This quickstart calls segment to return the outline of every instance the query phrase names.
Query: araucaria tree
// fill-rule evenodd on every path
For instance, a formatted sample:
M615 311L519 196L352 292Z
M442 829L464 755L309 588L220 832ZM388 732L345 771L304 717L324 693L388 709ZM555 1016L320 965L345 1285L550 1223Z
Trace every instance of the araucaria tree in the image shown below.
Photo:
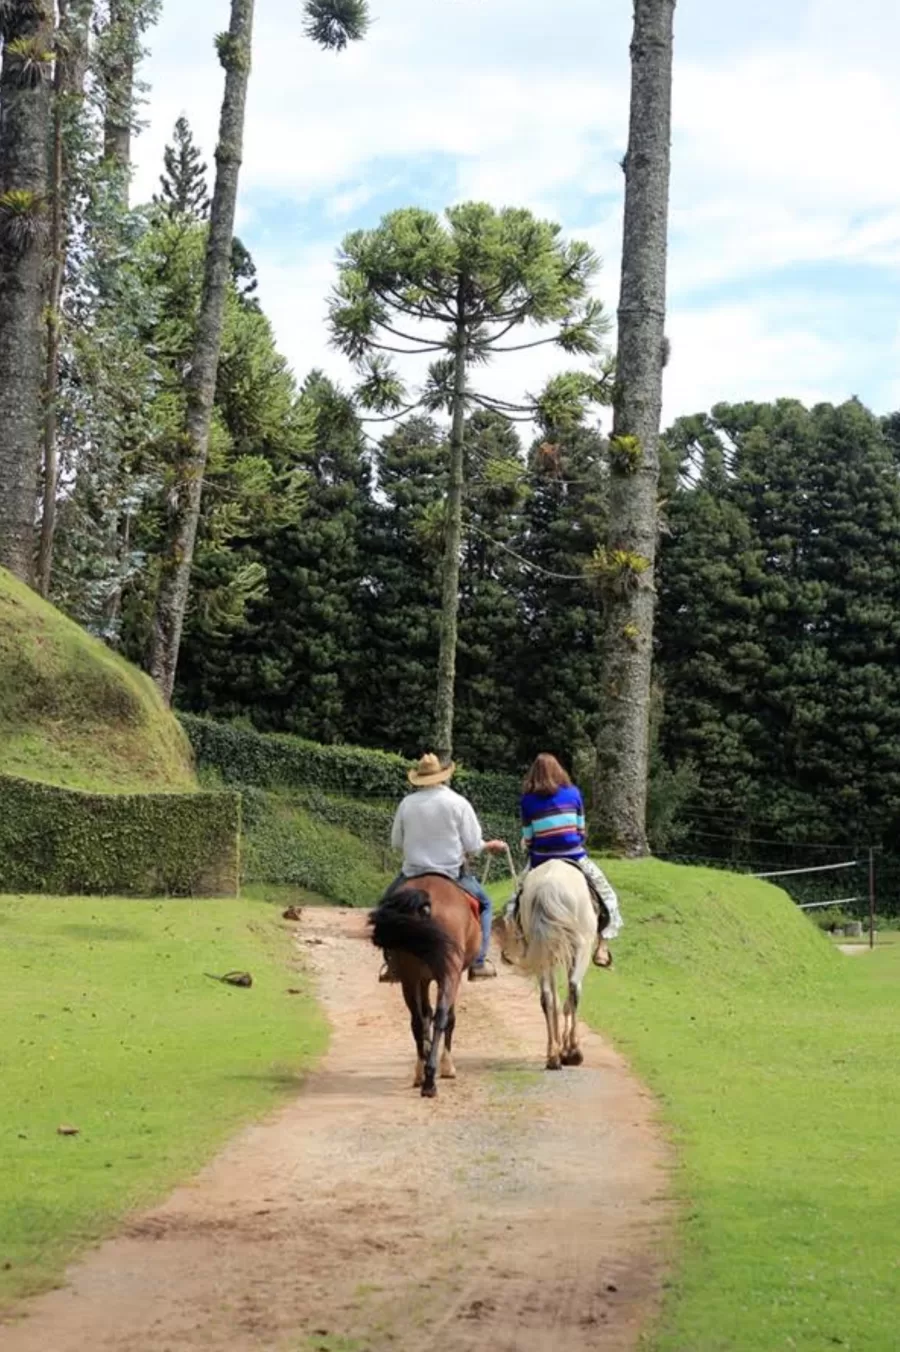
M401 416L416 409L448 411L451 419L450 458L444 532L440 637L434 722L434 746L445 763L452 755L460 564L463 516L465 426L467 410L491 410L514 419L577 423L590 403L603 399L608 372L575 371L554 377L541 395L516 405L489 395L471 382L472 367L487 364L495 355L551 343L571 354L599 356L606 322L600 303L589 291L600 262L587 244L562 240L559 227L520 209L496 210L479 202L451 207L443 217L413 207L390 213L375 230L355 232L345 239L339 263L339 279L329 308L334 343L356 362L361 371L360 402L382 415ZM390 365L390 354L433 356L422 397L410 401Z
M132 165L132 142L140 90L136 85L137 67L142 55L142 36L159 18L162 0L106 0L106 4L98 4L94 22L98 31L96 61L103 111L104 160L112 188L122 205L127 207Z
M47 150L50 128L54 12L52 0L25 0L21 3L0 5L3 52L0 79L0 384L0 562L26 581L32 581L34 561L34 530L42 417L44 273L46 256Z
M150 671L165 700L171 700L186 607L209 442L228 287L231 274L234 227L252 49L254 0L232 0L230 28L215 40L226 75L216 156L217 170L210 214L203 290L191 363L186 382L186 414L184 432L173 450L167 505L167 530L150 652ZM325 48L339 50L364 34L369 17L365 0L306 0L307 34Z
M626 191L613 430L610 446L609 524L606 544L594 558L605 607L601 727L598 744L597 772L603 791L597 795L603 834L609 847L632 856L647 853L646 820L659 466L658 446L663 374L668 345L664 333L665 318L674 0L635 0L629 145L624 163Z
M176 122L174 129L174 143L166 146L164 154L164 172L160 180L161 194L153 200L170 215L183 217L195 220L204 220L208 216L210 204L206 179L207 167L195 142L187 119L182 115Z

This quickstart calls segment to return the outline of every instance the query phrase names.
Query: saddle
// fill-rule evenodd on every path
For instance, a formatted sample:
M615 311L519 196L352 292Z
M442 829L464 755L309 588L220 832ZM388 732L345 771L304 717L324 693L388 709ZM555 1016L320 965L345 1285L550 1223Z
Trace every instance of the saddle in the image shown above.
M609 923L611 918L608 909L592 879L581 869L578 861L570 858L560 857L560 862L564 862L577 869L586 882L593 902L598 914L598 930L602 931ZM514 899L513 917L518 925L519 922L519 908L521 893L521 884Z
M385 898L405 888L413 885L419 879L430 877L439 877L451 882L464 897L468 904L471 912L476 921L480 921L480 911L477 899L460 884L458 877L454 877L450 874L435 869L431 869L426 872L405 878L402 884L398 884L397 888L392 888L385 894Z

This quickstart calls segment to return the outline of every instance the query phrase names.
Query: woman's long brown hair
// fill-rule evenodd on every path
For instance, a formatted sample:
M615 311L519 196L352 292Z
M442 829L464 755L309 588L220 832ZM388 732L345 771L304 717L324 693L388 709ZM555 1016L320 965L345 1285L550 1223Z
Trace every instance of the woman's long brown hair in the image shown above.
M534 761L525 779L522 793L549 796L559 788L571 786L571 779L555 757L548 753L541 753Z

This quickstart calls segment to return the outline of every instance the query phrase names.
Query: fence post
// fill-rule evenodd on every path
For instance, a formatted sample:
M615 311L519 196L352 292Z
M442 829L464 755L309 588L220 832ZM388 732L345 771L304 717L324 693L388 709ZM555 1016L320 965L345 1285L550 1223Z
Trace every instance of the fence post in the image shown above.
M869 849L869 941L870 951L874 946L875 910L875 884L874 861L874 847L870 846Z

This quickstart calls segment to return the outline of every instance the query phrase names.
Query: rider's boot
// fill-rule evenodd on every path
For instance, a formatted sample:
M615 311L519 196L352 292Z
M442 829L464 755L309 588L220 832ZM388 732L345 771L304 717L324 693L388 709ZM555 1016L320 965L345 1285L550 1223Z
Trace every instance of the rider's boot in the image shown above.
M607 941L603 938L602 931L598 929L598 934L593 956L593 964L603 969L609 969L613 964L613 957L608 945Z

